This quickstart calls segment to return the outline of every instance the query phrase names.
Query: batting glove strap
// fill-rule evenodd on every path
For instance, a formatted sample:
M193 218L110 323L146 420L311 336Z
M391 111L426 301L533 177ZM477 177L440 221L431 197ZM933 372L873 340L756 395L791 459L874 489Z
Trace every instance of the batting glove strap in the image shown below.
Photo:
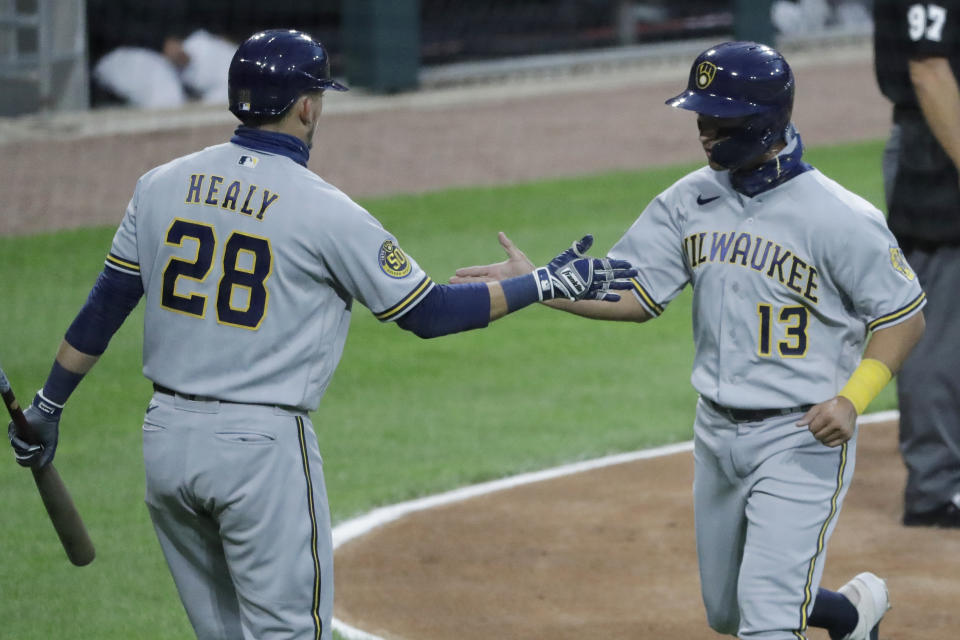
M52 421L59 421L64 405L55 403L47 398L43 395L43 389L36 393L31 406L42 416L47 420Z
M591 280L590 269L588 265L586 277L581 274L576 263L582 261L574 261L561 266L552 272L548 267L538 268L534 273L538 281L541 300L548 300L558 298L573 300L581 299L588 290L588 284Z
M554 280L548 268L546 267L541 267L534 270L531 274L536 282L537 290L539 301L551 300L558 296L554 286Z

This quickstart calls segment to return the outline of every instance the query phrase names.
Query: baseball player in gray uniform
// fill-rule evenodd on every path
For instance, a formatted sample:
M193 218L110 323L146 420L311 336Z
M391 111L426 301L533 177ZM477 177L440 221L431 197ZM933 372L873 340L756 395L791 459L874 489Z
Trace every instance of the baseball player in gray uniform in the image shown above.
M197 637L253 640L331 638L333 582L330 520L319 447L308 412L316 409L341 356L355 299L377 316L427 338L480 327L526 305L558 296L615 301L614 289L629 289L635 272L625 262L588 258L569 248L548 265L499 284L436 285L373 216L305 167L326 90L347 90L331 79L327 54L320 43L300 31L274 30L256 34L239 46L229 69L230 109L243 123L230 141L169 162L146 173L137 184L98 281L67 332L47 380L26 413L41 442L27 443L9 433L19 464L38 467L53 460L63 404L140 298L145 297L143 371L155 387L142 425L147 504L160 544ZM589 237L576 246L587 249Z
M693 326L696 351L691 381L700 395L695 424L695 523L703 602L711 628L746 640L804 639L808 625L827 628L833 640L876 640L880 621L890 605L885 581L867 571L834 592L819 587L828 543L854 472L856 432L855 420L891 377L923 332L924 293L877 209L804 162L800 137L791 123L794 77L785 59L773 49L753 43L735 42L713 46L694 60L687 89L666 104L694 112L709 165L686 175L654 199L608 255L630 261L639 271L633 294L605 307L588 302L548 304L590 318L643 322L656 317L687 284L693 286ZM528 271L532 265L504 234L499 237L509 256L504 263L459 269L453 282L502 278Z

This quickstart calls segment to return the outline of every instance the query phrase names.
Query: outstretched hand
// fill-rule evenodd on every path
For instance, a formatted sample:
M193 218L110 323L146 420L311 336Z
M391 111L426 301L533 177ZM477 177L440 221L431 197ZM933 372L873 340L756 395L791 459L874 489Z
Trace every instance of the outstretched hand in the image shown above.
M457 269L454 276L450 278L450 283L455 284L474 282L483 282L498 281L532 272L536 267L527 257L503 232L498 232L499 242L509 257L505 261L493 264L465 267Z

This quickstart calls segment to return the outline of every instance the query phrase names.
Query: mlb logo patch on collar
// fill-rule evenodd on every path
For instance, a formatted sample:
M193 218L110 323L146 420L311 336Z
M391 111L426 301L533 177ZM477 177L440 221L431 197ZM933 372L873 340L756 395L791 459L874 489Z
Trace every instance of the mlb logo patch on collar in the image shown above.
M248 155L241 155L238 161L238 165L250 168L255 168L259 160L257 157Z

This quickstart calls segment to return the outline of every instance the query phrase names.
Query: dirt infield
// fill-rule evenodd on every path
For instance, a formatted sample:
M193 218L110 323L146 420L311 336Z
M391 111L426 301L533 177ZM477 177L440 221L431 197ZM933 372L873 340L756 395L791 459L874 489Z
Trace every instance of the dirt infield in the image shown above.
M410 515L339 548L336 558L337 616L345 622L385 638L417 640L556 639L666 639L704 640L719 637L708 629L700 601L694 538L692 498L693 458L690 452L618 465L506 490ZM855 477L829 549L823 585L834 590L859 571L871 570L887 578L894 607L881 627L883 640L954 640L960 620L955 604L960 593L960 531L906 528L898 524L905 471L898 454L896 424L887 422L862 428ZM824 632L811 629L808 638L827 640Z
M706 627L699 598L693 538L691 497L692 461L688 453L669 457L617 466L510 490L410 516L345 545L337 554L337 616L353 626L391 638L434 640L576 638L716 638ZM566 83L563 91L517 92L462 101L444 99L416 104L400 99L377 108L339 109L329 105L309 166L354 197L417 192L453 186L488 185L700 160L692 116L664 107L663 100L683 88L686 69L628 81ZM895 606L884 626L884 640L952 640L960 627L960 616L953 607L960 599L960 532L905 529L898 524L904 473L897 451L895 425L872 427L862 436L856 477L830 549L824 586L839 587L851 574L868 568L889 578ZM226 139L234 126L226 120L217 124L139 134L82 135L48 126L44 136L0 140L0 180L4 203L0 234L16 234L119 222L138 176L158 163ZM880 138L888 129L889 108L877 91L868 57L794 65L799 84L795 120L808 146Z

